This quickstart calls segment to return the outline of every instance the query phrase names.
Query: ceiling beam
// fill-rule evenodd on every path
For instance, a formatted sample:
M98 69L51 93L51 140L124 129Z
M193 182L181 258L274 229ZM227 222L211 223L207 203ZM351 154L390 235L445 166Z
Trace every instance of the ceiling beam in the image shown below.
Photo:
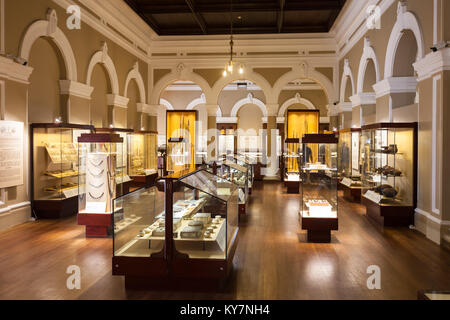
M207 34L206 24L203 18L196 10L194 4L192 0L185 0L185 1L189 8L197 23L201 29L203 33L203 34Z
M160 34L160 30L161 31L159 26L156 22L152 17L148 15L143 13L142 7L138 6L135 2L134 0L125 0L125 1L141 18L158 34Z
M277 23L278 33L281 33L283 25L284 14L285 0L280 0L280 11L278 12L278 16Z

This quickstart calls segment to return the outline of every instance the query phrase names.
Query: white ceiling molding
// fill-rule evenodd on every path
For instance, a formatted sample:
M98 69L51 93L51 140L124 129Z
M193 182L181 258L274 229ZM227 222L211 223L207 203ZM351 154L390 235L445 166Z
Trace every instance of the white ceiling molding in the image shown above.
M36 40L42 37L48 37L52 40L59 50L63 59L66 70L66 80L78 81L76 60L72 49L70 43L63 32L57 27L58 20L55 9L49 9L47 13L47 20L39 20L30 25L26 31L23 37L20 45L19 56L23 59L28 62L30 58L31 49Z
M237 123L238 119L237 117L217 117L216 119L216 123Z
M128 98L117 95L112 94L108 94L107 97L107 102L108 106L111 106L123 108L127 108L128 106L129 99Z
M134 79L138 85L140 97L140 102L142 103L146 103L146 93L145 84L141 74L140 75L139 67L139 63L140 62L136 61L133 67L128 74L126 79L124 93L125 98L128 94L128 88L130 81Z
M283 117L286 111L291 105L298 104L302 104L306 106L309 109L315 110L316 108L312 102L302 97L301 97L300 93L297 93L294 97L285 101L278 112L278 117Z
M33 71L33 68L28 66L24 66L20 64L15 62L11 59L1 56L0 57L0 78L4 78L8 80L25 84L29 84L29 79Z
M364 86L364 80L367 67L369 60L373 61L375 67L376 77L376 82L380 82L380 73L378 60L374 49L371 45L370 39L366 36L364 39L364 45L363 54L360 60L357 83L357 93L362 93Z
M371 105L376 104L376 96L375 92L370 92L372 93L359 93L350 97L350 99L352 103L352 107L367 105Z
M231 111L231 117L237 117L237 114L240 108L247 104L253 104L259 107L263 114L263 117L267 117L268 115L267 109L265 104L260 100L256 98L250 93L249 93L247 97L236 102Z
M346 87L348 85L348 81L350 78L350 83L352 87L352 96L355 95L355 84L351 68L350 69L349 60L345 58L344 63L344 67L343 74L341 79L340 94L340 99L341 103L345 101L345 97Z
M174 109L173 105L167 100L162 98L160 100L160 105L164 106L167 110L174 110Z
M417 89L417 81L416 77L392 77L383 80L372 86L374 87L376 98L379 98L389 94L398 93L415 93Z
M109 76L109 79L111 83L111 89L113 95L119 95L119 85L117 72L114 64L112 60L108 54L108 47L106 41L102 45L102 49L94 54L91 59L88 67L86 84L90 87L91 82L92 74L94 68L98 63L104 66Z
M324 90L319 85L315 84L287 84L283 89L283 91L288 91L309 90ZM164 89L167 91L203 91L200 87L194 84L173 84ZM252 83L247 85L247 91L263 91L258 85ZM222 91L236 91L241 90L236 86L230 84L224 87Z
M429 78L433 76L437 73L442 71L446 71L450 70L450 47L448 47L438 51L429 53L425 57L414 64L414 68L418 75L418 81L421 81L425 79Z
M384 75L385 79L393 76L395 57L398 47L400 41L402 37L405 30L411 30L413 33L417 42L417 62L424 57L425 48L422 29L415 15L411 12L407 10L407 3L399 1L397 9L397 19L395 24L391 32L386 52Z
M61 80L59 81L60 87L60 93L64 95L65 94L89 100L91 99L91 95L94 89L94 87L89 86L83 83L67 80Z

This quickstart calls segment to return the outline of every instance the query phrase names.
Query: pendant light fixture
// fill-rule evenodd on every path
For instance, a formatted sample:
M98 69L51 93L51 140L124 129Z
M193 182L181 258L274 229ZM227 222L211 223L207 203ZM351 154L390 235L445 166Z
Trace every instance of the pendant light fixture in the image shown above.
M233 37L233 0L230 0L230 43L229 41L230 47L230 59L228 63L223 72L224 77L228 75L228 74L232 74L234 69L233 54L233 48L234 44ZM244 70L242 65L240 65L239 70L239 74L243 74Z

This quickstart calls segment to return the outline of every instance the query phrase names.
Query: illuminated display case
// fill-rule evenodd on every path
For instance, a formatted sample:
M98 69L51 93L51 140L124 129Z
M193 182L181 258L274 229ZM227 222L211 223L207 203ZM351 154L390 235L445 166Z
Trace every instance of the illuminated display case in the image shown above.
M301 220L302 229L307 231L307 239L311 242L330 242L331 238L331 230L338 230L338 205L337 184L338 178L337 174L338 154L337 150L338 142L338 138L333 134L305 134L302 139L302 143L301 166L300 171L302 183L300 189L301 198L299 215Z
M222 163L220 168L217 173L219 177L228 181L235 183L238 187L239 209L239 214L246 214L249 194L249 172L247 168L229 160L222 161Z
M164 197L154 188L142 189L118 198L114 202L114 207L119 208L121 215L114 218L113 264L113 275L124 275L126 287L170 286L195 279L197 283L202 284L226 279L230 271L237 243L238 225L238 187L234 184L202 170L186 170L177 172L158 181L158 189L164 190Z
M196 138L195 124L197 117L197 111L193 110L189 111L180 111L168 110L166 113L167 160L167 171L170 172L182 171L187 169L191 169L195 168L195 159L196 155L195 150L195 136Z
M219 131L218 138L218 158L222 158L223 156L235 154L237 138L236 133L237 125L235 124L218 123L217 126L217 130Z
M357 128L353 128L349 129L344 129L339 131L339 143L338 148L339 156L338 177L339 175L340 186L344 193L345 198L351 201L360 202L361 196L361 176L360 169L361 165L359 147L360 149L360 143L361 129Z
M283 158L284 160L284 168L283 179L287 188L287 193L295 194L299 194L300 180L301 182L300 175L300 138L289 138L285 140L285 148L286 152Z
M237 154L233 155L229 155L225 158L230 161L235 163L243 167L247 168L248 176L248 182L249 194L251 194L253 186L254 178L254 164L251 163L249 158L246 156L242 154Z
M417 165L417 123L378 123L362 127L361 142L362 180L362 202L366 207L366 214L385 226L408 226L414 223L414 209L416 205Z
M79 188L78 203L78 225L86 225L86 237L105 237L111 235L112 227L112 217L120 213L113 211L113 200L123 194L121 189L123 185L122 180L124 176L122 170L127 165L123 163L126 159L124 149L124 139L117 134L109 133L95 133L91 134L82 134L78 139L78 152L79 156L78 167L78 184Z
M151 187L156 181L158 174L157 143L157 132L149 131L140 131L128 134L128 172L133 181L133 185L136 187Z
M88 133L93 130L93 126L72 124L54 123L36 123L31 125L31 189L32 209L37 218L50 218L52 219L76 214L78 210L78 157L77 138L83 133Z

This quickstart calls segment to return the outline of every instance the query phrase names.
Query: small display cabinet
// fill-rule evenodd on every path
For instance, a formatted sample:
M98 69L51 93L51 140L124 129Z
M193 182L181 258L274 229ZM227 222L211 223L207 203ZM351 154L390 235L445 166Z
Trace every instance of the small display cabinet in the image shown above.
M346 199L355 202L361 202L361 186L360 159L360 151L359 153L360 144L361 128L352 128L350 129L344 129L339 131L339 143L338 147L339 159L338 174L340 186Z
M362 202L366 207L366 214L384 226L408 226L414 224L414 209L416 205L417 161L417 123L378 123L362 127L361 146L362 176Z
M78 152L79 156L78 167L78 225L86 225L86 237L106 237L112 234L112 222L113 216L120 215L120 211L113 211L113 199L124 194L121 189L122 185L124 160L123 138L117 134L107 133L96 133L92 134L82 134L78 139Z
M221 165L220 169L218 170L218 174L221 178L234 183L238 186L239 212L239 214L246 214L249 194L249 173L247 168L229 160L225 160Z
M301 182L300 175L300 138L287 138L285 141L285 149L286 151L283 157L284 161L284 167L283 179L287 188L287 193L295 194L299 194L300 180Z
M54 123L36 123L31 125L31 160L31 189L32 209L37 218L48 218L53 219L76 214L78 210L78 159L77 138L83 133L88 133L93 130L93 126L72 124Z
M158 174L157 142L157 132L149 131L140 131L128 134L128 172L133 182L133 187L150 187L155 184Z
M168 110L166 114L167 160L167 171L171 173L195 168L195 136L196 138L195 124L197 117L197 111L194 110L190 111L180 111Z
M247 168L248 176L248 184L249 194L253 193L252 192L253 185L254 179L254 165L250 162L249 158L243 155L243 154L240 154L236 155L231 155L227 157L227 159L243 167Z
M125 276L125 284L127 288L147 288L194 289L198 286L214 286L224 283L230 273L238 239L238 189L236 185L200 169L180 171L160 179L157 184L159 189L164 191L164 197L159 196L156 188L142 189L115 199L114 206L122 214L114 218L113 261L112 265L113 275Z
M333 134L305 134L302 139L302 148L300 173L302 181L300 191L301 195L300 212L301 225L303 230L307 230L307 240L310 242L331 242L331 230L338 230L337 164L338 162L338 154L337 150L338 138Z

